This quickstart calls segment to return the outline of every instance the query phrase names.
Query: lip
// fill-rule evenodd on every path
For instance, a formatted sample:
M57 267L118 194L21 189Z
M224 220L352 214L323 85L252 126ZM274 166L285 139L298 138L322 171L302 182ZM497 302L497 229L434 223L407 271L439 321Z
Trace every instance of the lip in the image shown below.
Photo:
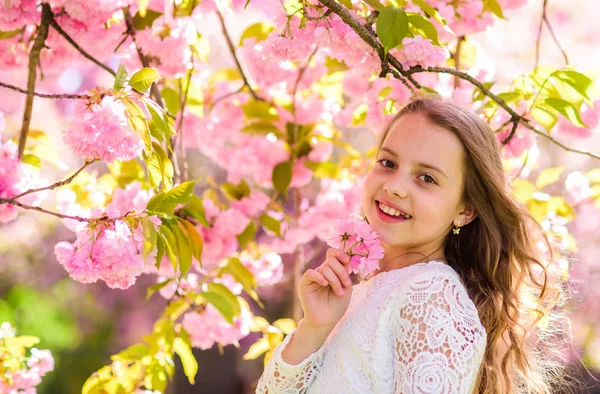
M375 200L375 202L377 206L378 209L379 207L379 206L378 202L382 202L385 205L398 211L402 214L405 215L410 213L404 211L396 205L384 199L379 199L381 200Z
M397 223L409 220L402 216L394 217L388 215L383 212L380 208L378 203L376 202L375 204L378 217L382 221L390 223ZM387 205L385 202L383 203Z

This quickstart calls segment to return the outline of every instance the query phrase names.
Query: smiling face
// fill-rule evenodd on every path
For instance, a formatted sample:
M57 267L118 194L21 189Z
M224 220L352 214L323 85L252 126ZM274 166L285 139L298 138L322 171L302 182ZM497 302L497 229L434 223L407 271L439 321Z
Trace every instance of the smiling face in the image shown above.
M434 258L443 256L444 239L459 219L461 226L472 220L472 214L461 201L464 178L464 149L460 140L453 132L432 123L421 113L409 113L396 120L392 125L378 153L375 165L365 179L363 202L364 213L372 227L379 235L387 255L380 263L382 270L393 269L392 265L403 266L408 260L422 259L422 255L411 254L403 257L406 252L418 252ZM393 217L381 211L379 201L413 217L409 219Z

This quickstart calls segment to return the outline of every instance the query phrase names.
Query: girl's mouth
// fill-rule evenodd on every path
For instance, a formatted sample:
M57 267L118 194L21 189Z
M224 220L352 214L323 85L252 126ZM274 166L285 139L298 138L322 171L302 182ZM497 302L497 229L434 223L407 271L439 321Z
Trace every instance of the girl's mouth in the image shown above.
M382 221L393 223L397 222L401 222L411 220L401 215L395 216L396 215L391 215L385 212L381 209L380 203L381 202L377 201L375 203L378 216Z

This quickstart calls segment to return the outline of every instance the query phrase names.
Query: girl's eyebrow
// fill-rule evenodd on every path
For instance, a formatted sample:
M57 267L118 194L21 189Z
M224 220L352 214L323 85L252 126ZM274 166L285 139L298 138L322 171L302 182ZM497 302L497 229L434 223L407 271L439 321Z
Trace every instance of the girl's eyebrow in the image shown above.
M421 167L428 168L434 170L438 172L448 179L449 179L446 173L438 167L431 164L422 162L418 162L417 165ZM392 149L385 147L381 147L380 150L388 153L394 157L394 159L398 157L396 153Z

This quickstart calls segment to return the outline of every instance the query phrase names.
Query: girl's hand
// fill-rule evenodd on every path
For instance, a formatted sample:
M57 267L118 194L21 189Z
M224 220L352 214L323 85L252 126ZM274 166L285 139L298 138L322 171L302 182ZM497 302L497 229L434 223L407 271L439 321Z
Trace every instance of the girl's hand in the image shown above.
M301 278L298 289L301 303L304 313L303 323L311 328L326 329L332 329L342 317L348 308L352 292L352 283L349 275L350 269L350 257L343 251L339 249L329 248L326 255L326 259L316 270L308 269Z

